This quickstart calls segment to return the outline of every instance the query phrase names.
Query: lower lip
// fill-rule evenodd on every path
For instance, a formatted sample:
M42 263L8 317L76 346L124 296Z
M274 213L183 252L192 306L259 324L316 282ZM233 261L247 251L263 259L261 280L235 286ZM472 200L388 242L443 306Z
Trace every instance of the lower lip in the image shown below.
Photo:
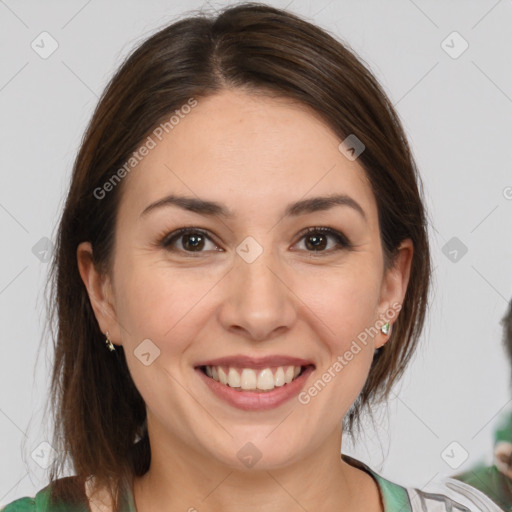
M290 383L266 392L240 391L223 384L207 376L200 368L196 368L196 370L213 393L224 400L231 405L243 410L269 410L277 407L299 394L307 379L314 369L314 366L308 366L301 375Z

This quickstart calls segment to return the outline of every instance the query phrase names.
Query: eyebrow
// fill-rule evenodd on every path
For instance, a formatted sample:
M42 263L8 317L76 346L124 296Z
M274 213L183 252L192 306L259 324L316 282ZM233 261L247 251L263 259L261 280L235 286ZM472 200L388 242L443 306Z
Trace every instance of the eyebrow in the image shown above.
M142 211L140 218L146 215L150 212L163 207L176 206L182 209L207 216L215 216L230 219L234 218L235 214L225 206L217 202L192 197L182 196L171 194L151 204ZM366 215L359 203L349 196L344 194L337 194L339 195L320 196L298 201L288 205L284 212L284 216L297 216L315 212L328 210L336 206L347 206L356 211L367 221Z

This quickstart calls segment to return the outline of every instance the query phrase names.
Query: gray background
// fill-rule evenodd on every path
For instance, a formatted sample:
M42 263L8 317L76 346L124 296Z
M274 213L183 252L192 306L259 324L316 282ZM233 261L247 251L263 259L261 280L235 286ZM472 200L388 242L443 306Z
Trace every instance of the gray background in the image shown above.
M329 1L269 1L303 15L345 40L373 70L394 103L403 122L424 181L431 222L430 229L434 262L434 290L422 347L388 405L376 412L376 428L369 427L356 446L344 443L344 450L363 460L386 477L404 485L425 486L433 477L468 468L472 463L491 455L493 429L499 414L505 411L510 401L508 365L500 345L500 321L512 292L512 30L512 1L488 1ZM41 409L46 398L51 351L37 353L44 326L43 287L47 268L44 237L52 239L76 151L97 99L115 69L135 44L186 11L208 5L200 2L140 1L28 1L0 0L0 67L1 149L0 225L2 242L0 273L1 346L0 429L0 505L37 491L46 482L44 467L52 457ZM32 41L42 46L40 34L45 30L59 43L56 51L45 60L31 48ZM213 8L228 3L211 1ZM469 46L460 56L465 40Z

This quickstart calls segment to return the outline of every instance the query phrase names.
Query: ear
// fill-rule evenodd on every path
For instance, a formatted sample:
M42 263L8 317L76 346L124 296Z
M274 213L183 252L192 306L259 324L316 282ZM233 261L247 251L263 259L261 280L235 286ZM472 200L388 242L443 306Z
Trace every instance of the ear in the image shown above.
M92 245L88 242L82 242L77 249L77 260L80 276L87 290L91 305L100 328L103 333L109 332L109 337L113 344L115 340L120 340L120 332L115 309L114 297L112 287L110 276L103 272L101 272L94 266Z
M379 304L379 318L383 318L385 322L389 321L391 328L388 335L383 334L379 335L374 348L379 348L389 340L394 323L398 315L397 309L397 305L402 305L407 289L409 281L412 259L414 250L412 240L407 238L399 246L395 257L390 267L385 271L381 288L381 292ZM390 311L395 311L394 316L390 315Z

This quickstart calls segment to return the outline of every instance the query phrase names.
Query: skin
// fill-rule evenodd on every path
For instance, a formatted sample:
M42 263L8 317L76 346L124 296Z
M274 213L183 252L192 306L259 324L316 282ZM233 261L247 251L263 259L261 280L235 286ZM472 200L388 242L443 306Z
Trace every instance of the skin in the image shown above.
M102 332L109 331L112 343L123 346L131 375L146 403L152 460L148 474L134 480L134 493L138 512L153 510L248 511L282 511L383 510L376 482L367 474L340 459L343 417L364 386L375 350L390 338L379 332L325 388L305 406L295 398L269 411L241 411L213 395L193 368L201 361L240 353L254 357L283 354L309 359L317 367L304 386L306 390L346 351L360 332L376 323L395 303L402 303L408 283L413 248L410 239L403 242L393 267L385 272L376 201L361 164L347 159L338 149L339 137L309 108L282 98L272 98L230 89L207 98L198 98L198 105L154 148L125 180L118 218L112 273L103 275L92 266L92 247L85 241L77 250L80 272ZM171 206L154 209L141 217L144 208L171 193L218 201L234 212L233 219L209 217ZM282 218L285 206L302 198L345 193L360 204L367 219L347 205L294 217ZM174 242L174 252L157 244L161 235L189 225L206 230L210 236L196 253L183 237ZM335 250L337 243L329 234L320 240L325 244L316 253L310 235L300 234L307 227L330 227L343 233L354 247ZM236 253L236 247L249 235L263 247L263 253L250 265ZM144 339L151 339L161 354L147 367L133 353ZM247 442L253 443L263 456L250 470L236 456Z

